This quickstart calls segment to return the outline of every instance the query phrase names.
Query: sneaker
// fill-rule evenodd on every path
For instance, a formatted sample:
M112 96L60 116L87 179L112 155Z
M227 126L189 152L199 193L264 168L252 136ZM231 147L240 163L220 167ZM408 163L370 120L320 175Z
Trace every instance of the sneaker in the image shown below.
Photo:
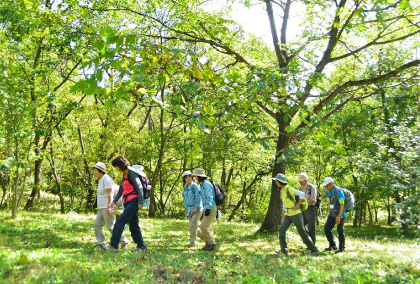
M208 246L208 242L206 242L204 246L201 248L204 249Z
M323 249L326 251L330 251L335 250L333 251L337 250L337 247L335 246L330 246L330 247Z
M141 248L137 247L135 248L130 251L135 252L136 252L140 251L146 253L147 253L147 248Z
M283 254L286 256L290 255L288 254L290 253L286 250L276 250L275 253L278 254L282 253Z
M190 244L192 243L189 244L184 247L189 248L196 246L194 245L196 244Z
M98 247L103 250L107 250L106 247L106 245L104 244L100 244L98 243L94 246Z
M214 244L209 244L205 246L202 248L205 250L212 250L218 245Z
M130 242L126 242L128 243L123 243L125 244L121 245L121 249L124 250L128 248L128 246L132 243Z
M117 252L118 252L118 249L115 248L110 245L107 245L105 249L106 251Z

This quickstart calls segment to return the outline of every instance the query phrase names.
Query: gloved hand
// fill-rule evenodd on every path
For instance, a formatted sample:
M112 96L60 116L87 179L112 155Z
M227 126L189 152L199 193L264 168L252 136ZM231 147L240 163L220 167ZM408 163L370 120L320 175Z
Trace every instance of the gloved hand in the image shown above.
M210 212L210 209L206 209L205 212L205 216L209 216Z

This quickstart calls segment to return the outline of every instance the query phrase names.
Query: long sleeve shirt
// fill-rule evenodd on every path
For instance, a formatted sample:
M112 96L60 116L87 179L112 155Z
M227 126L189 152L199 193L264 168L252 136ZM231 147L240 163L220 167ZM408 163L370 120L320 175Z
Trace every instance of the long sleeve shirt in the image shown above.
M198 210L202 210L202 201L200 193L200 188L195 182L191 182L190 186L186 184L183 189L183 195L184 205L185 209L188 209L188 215L192 215L192 211L195 207Z
M215 197L214 188L212 184L209 181L205 180L200 185L200 189L201 189L200 193L203 203L204 210L205 209L211 209L216 205L214 197Z
M286 191L290 191L289 192L292 197L297 196L299 196L299 199L304 199L306 194L301 191L296 190L288 186L287 186L281 190L280 195L281 198L283 202L283 208L286 212L287 216L293 216L298 214L302 212L298 209L299 210L290 210L291 208L295 206L295 200L291 200L288 196Z
M119 198L123 195L124 189L124 185L128 186L128 182L133 188L133 193L138 195L138 205L140 206L144 206L143 188L142 184L137 174L133 171L129 170L128 172L127 179L123 178L123 180L120 186L120 188L118 192L113 201L115 203L117 202ZM124 180L125 181L127 182L125 184ZM126 194L124 197L127 196Z

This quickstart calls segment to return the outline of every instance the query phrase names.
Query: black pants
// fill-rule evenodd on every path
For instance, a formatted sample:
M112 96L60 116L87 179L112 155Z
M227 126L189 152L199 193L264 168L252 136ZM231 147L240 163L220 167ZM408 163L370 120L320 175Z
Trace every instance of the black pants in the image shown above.
M324 227L324 231L328 241L330 247L336 246L336 245L332 231L335 225L335 219L337 218L332 217L329 215L327 219L327 221ZM339 249L344 251L345 247L345 239L344 228L345 218L343 217L342 216L340 224L337 225L337 230L339 238Z
M314 205L309 205L307 210L304 213L304 225L307 226L307 230L309 235L311 238L313 243L315 244L316 240L316 227L317 211L317 207Z

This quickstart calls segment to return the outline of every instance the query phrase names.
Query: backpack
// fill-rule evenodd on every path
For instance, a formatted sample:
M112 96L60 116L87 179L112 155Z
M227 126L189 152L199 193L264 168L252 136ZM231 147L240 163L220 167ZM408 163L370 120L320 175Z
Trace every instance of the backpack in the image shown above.
M149 198L151 193L151 188L152 188L146 175L142 172L133 167L129 167L129 171L130 170L136 173L137 175L138 176L143 188L143 197L145 200ZM127 180L131 183L129 179Z
M292 201L293 201L295 205L297 204L300 198L298 198L300 197L295 195L295 197L294 199L287 188L285 189L286 191L287 197ZM304 212L308 209L308 204L305 196L303 200L303 201L300 205L300 209L303 213Z
M342 188L339 188L337 187L338 190L342 190L344 192L345 198L344 210L347 212L352 212L355 206L355 199L354 195L350 190ZM334 194L338 201L338 192L337 190Z
M220 205L224 203L226 197L224 192L219 184L213 183L211 180L211 184L213 185L215 197L214 198L216 205Z

